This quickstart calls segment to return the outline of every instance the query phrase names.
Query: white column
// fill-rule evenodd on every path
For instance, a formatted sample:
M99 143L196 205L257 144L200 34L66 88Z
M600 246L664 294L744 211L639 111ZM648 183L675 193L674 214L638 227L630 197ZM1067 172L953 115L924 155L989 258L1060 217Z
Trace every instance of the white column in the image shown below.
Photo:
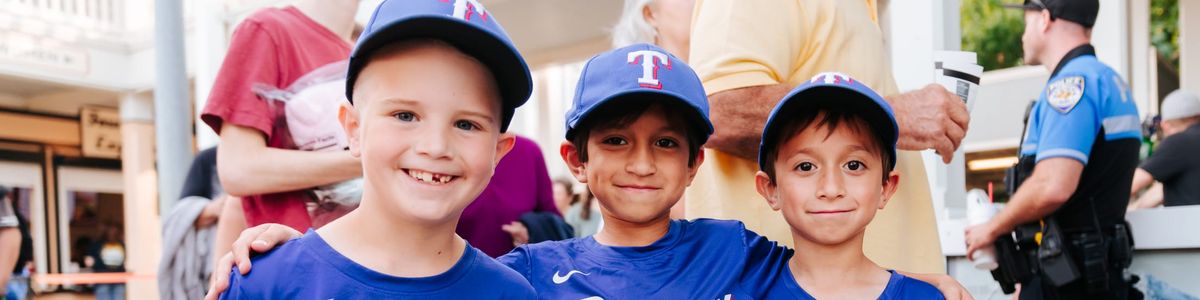
M1200 1L1188 0L1181 0L1178 2L1179 8L1179 53L1181 54L1180 65L1180 87L1194 91L1200 91Z
M195 106L193 110L195 120L197 145L200 150L218 144L219 138L215 132L201 121L199 117L207 103L210 92L228 47L227 34L225 19L226 12L223 1L191 1L193 13L194 47L195 53L194 78Z
M1156 52L1152 47L1150 41L1150 0L1129 0L1127 13L1128 21L1129 51L1130 55L1129 73L1126 79L1129 83L1133 97L1138 106L1140 116L1144 119L1157 113L1157 95L1153 93L1156 82L1152 79L1156 77L1151 72L1155 70L1152 66L1155 62L1154 56Z
M1123 78L1128 79L1130 74L1129 61L1130 48L1129 23L1129 13L1127 8L1128 0L1100 0L1100 9L1097 16L1096 22L1093 27L1092 42L1097 51L1097 58L1117 71Z
M183 182L194 155L193 151L191 122L186 121L192 118L185 61L183 16L181 2L172 0L156 0L155 5L155 114L155 154L157 158L156 166L159 176L159 210L164 213L170 211L178 197L179 191L182 190Z
M887 6L886 17L882 24L886 29L890 46L892 71L900 91L909 91L918 89L933 82L933 52L940 50L959 50L961 46L960 11L961 2L957 0L938 0L936 1L894 1ZM951 165L943 164L941 158L930 150L923 153L935 214L940 218L965 216L965 160L962 150L957 151Z

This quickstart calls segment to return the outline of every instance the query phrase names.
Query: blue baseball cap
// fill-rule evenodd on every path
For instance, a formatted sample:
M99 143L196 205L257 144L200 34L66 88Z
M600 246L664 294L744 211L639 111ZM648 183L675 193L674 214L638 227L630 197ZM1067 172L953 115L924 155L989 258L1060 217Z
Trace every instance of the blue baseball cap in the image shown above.
M478 0L383 0L373 13L351 54L346 84L346 96L353 104L353 88L358 75L365 66L373 52L386 45L400 41L414 39L431 39L444 41L466 54L475 58L488 68L495 78L502 100L502 115L501 132L506 131L516 108L527 102L532 90L532 79L526 63L494 16L490 14Z
M764 127L759 149L758 159L760 170L765 170L768 149L776 146L780 128L796 112L837 105L847 107L861 115L878 139L883 143L892 159L887 169L894 169L896 162L896 143L899 135L897 123L891 106L877 93L862 83L844 74L832 72L817 74L809 81L798 86L781 99L770 114Z
M571 107L566 114L566 138L570 139L574 135L576 127L591 113L605 104L615 100L651 96L655 99L673 100L691 109L694 118L703 132L701 143L705 142L714 130L709 117L709 105L702 85L698 77L692 69L677 57L658 47L644 43L623 47L599 54L590 59L584 67L576 88L576 93Z

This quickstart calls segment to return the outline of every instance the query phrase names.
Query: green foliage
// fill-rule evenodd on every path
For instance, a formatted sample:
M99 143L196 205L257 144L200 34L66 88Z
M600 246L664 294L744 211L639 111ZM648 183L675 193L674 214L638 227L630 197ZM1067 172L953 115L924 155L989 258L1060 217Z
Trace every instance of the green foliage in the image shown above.
M1179 64L1179 48L1178 43L1179 35L1178 24L1178 0L1151 0L1150 17L1150 35L1151 43L1164 58L1173 66L1178 70Z
M986 70L1000 69L1016 66L1022 64L1022 55L1021 38L1024 29L1023 12L1018 9L1011 9L1001 6L1007 3L1014 3L998 0L962 0L961 10L962 46L963 51L975 51L978 55L979 64Z

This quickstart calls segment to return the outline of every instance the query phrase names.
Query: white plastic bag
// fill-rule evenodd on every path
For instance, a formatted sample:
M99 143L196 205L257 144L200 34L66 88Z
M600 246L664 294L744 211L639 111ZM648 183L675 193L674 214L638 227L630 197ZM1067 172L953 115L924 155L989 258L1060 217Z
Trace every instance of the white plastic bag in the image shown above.
M291 138L297 149L307 151L347 151L349 145L344 131L338 119L339 106L347 101L344 93L346 76L347 61L339 61L318 68L296 80L288 88L281 89L263 84L255 84L252 88L256 95L268 103L272 110L283 109L283 115ZM341 182L312 188L309 192L311 199L307 206L314 227L319 227L357 207L361 198L363 184L361 177Z

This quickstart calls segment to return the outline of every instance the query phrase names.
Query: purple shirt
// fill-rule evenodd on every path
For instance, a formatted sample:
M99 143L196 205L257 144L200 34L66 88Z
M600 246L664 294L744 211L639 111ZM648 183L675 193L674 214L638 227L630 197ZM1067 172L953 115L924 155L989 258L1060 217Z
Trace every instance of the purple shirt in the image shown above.
M457 227L457 233L472 245L493 258L503 255L514 249L511 235L501 230L501 226L518 220L522 214L535 211L552 212L557 215L561 215L556 208L553 198L551 182L542 153L535 142L517 135L514 147L499 163L489 184L474 202L465 208Z

